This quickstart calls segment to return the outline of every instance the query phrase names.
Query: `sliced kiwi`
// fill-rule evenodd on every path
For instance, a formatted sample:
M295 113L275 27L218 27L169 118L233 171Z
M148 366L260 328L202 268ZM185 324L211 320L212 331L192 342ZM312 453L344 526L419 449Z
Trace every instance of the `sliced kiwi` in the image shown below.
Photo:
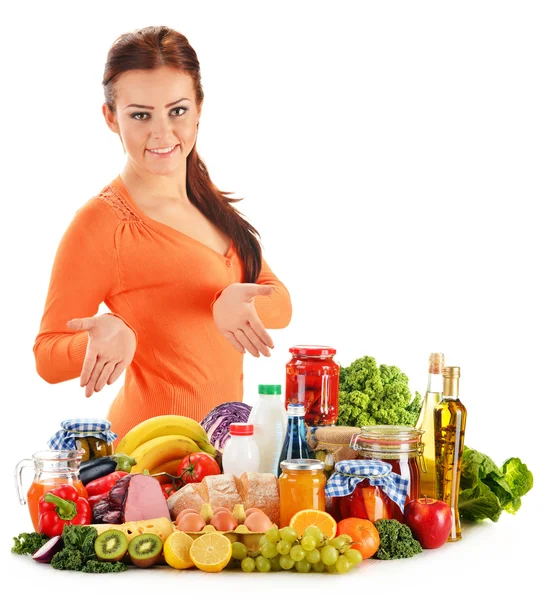
M146 533L135 536L130 542L128 546L128 552L132 562L136 566L144 568L149 567L161 562L162 558L162 550L163 546L161 538L158 535L150 533Z
M98 559L102 561L113 562L122 560L126 553L129 545L127 536L122 531L111 529L105 531L98 535L94 543L94 548Z

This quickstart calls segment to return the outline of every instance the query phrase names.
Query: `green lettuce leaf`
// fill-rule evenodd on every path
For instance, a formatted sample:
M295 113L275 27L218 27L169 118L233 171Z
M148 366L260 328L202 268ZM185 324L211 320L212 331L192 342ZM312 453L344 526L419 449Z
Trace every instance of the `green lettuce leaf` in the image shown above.
M480 481L475 487L463 490L459 493L458 504L459 515L463 519L474 521L480 521L488 518L497 523L502 511L501 505L497 496L493 493L489 487Z

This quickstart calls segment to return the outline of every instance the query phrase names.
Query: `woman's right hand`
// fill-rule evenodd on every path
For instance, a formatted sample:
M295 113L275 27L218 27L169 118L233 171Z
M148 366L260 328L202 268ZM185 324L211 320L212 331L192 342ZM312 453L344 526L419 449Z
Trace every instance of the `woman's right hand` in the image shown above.
M66 325L75 331L87 331L89 337L84 361L81 373L80 382L81 387L86 387L85 397L91 397L93 393L101 391L106 384L110 385L115 382L132 361L136 350L136 337L133 331L119 318L110 314L106 314L96 317L71 319Z

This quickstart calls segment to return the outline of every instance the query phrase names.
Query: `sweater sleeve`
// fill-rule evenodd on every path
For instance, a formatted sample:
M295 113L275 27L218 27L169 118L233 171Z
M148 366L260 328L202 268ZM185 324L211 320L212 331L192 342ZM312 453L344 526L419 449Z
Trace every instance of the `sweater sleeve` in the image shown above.
M254 303L257 313L265 328L275 329L279 329L287 327L291 321L292 313L292 307L290 295L286 287L276 276L263 258L261 271L257 280L257 284L274 286L275 290L270 296L259 296L254 299Z
M33 347L38 375L51 384L79 377L85 356L88 338L87 332L74 332L65 325L70 319L96 316L101 303L109 296L118 292L119 282L115 244L115 231L119 223L117 217L105 203L96 198L91 200L78 210L60 242L54 261L44 310L38 334Z

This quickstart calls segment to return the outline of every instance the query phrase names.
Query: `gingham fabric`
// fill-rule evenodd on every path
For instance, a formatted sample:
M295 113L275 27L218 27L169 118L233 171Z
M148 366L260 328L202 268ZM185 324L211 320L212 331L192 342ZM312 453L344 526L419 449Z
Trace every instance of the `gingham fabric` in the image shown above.
M346 496L353 492L357 484L368 478L370 485L380 487L387 496L398 505L402 512L404 512L404 506L409 487L409 479L393 472L390 464L379 460L357 460L342 460L335 465L335 472L329 479L325 488L326 495L330 497Z
M85 437L92 436L109 443L114 441L119 436L110 430L112 424L107 420L102 420L82 418L78 419L68 419L61 422L62 429L56 432L49 440L48 445L51 450L76 450L76 446L75 439Z

